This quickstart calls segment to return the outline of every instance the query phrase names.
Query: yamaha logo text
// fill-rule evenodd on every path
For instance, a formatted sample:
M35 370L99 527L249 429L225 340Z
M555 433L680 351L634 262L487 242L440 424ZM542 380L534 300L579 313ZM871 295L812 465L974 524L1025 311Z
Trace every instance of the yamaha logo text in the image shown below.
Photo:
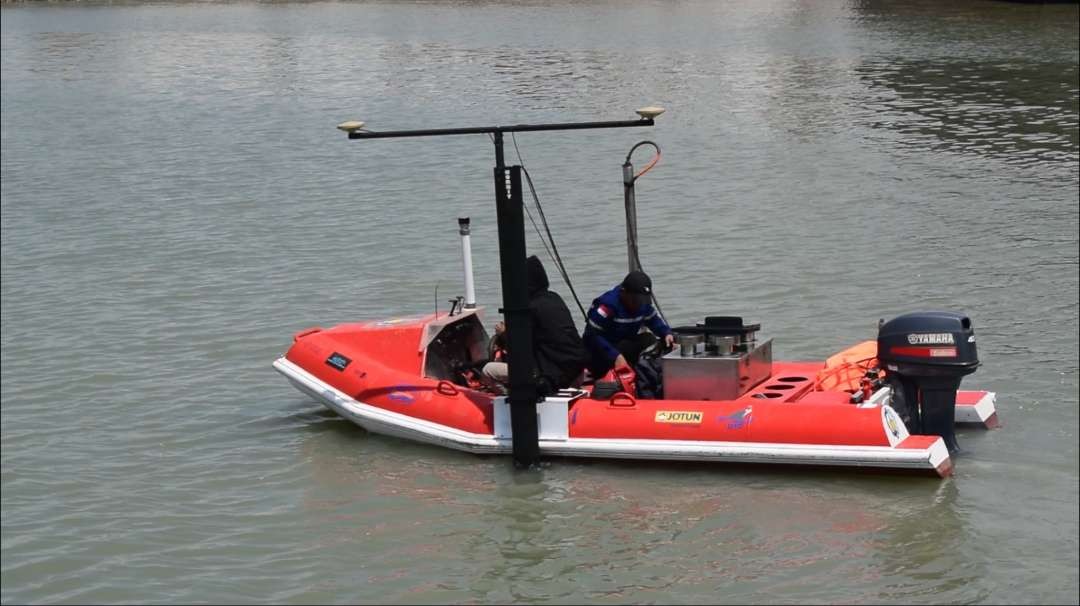
M955 342L952 333L918 333L907 335L908 342L912 345L931 345L954 344Z

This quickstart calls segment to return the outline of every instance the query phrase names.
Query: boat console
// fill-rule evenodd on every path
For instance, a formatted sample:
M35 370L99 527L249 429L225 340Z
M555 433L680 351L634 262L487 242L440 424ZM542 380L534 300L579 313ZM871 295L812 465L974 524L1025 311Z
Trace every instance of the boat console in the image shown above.
M487 360L488 335L477 314L469 310L464 313L445 317L429 323L425 334L423 374L429 378L451 381L461 385L467 385L462 373L466 369L479 367Z
M684 400L733 400L748 392L772 374L772 339L757 342L756 334L760 329L760 324L744 324L742 317L726 316L711 316L696 325L675 327L671 330L680 346L661 358L665 399Z

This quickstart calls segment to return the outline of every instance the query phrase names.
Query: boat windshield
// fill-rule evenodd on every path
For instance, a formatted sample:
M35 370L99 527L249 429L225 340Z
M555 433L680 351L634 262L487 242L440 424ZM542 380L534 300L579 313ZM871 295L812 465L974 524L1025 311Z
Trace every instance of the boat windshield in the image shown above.
M465 385L462 371L473 368L487 361L487 351L488 335L477 314L467 314L446 324L442 325L438 332L427 344L425 353L424 376L434 379L446 380Z

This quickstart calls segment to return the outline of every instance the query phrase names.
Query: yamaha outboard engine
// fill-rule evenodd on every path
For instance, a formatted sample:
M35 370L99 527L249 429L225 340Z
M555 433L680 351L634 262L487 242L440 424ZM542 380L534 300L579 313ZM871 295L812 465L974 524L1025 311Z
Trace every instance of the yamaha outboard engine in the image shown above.
M956 394L963 376L973 373L979 365L973 327L970 319L964 315L948 312L918 312L900 316L880 326L878 338L878 358L886 374L886 380L892 388L892 406L901 416L911 433L942 436L950 452L958 449L954 428Z

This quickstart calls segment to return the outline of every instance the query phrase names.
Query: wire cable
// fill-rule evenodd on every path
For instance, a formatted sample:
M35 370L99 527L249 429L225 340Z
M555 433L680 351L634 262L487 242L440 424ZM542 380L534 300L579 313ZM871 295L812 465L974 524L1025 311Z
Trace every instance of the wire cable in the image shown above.
M655 155L649 163L632 177L629 185L632 189L637 179L651 170L659 162L661 155L661 149L655 142L644 140L634 145L628 153L624 163L628 166L634 152L640 147L644 145L652 146L655 150ZM628 243L633 255L633 260L637 267L644 271L639 254L639 245L636 231L628 228ZM650 296L662 320L669 325L660 303L654 292ZM632 218L629 214L630 208L626 207L626 226L636 225L636 217Z
M587 320L587 313L582 305L559 253L533 182L522 157L514 133L511 133L514 148L536 206L536 208L547 235L547 243L532 217L527 205L523 205L533 224L541 241L571 293L583 317ZM547 246L550 241L550 250Z

